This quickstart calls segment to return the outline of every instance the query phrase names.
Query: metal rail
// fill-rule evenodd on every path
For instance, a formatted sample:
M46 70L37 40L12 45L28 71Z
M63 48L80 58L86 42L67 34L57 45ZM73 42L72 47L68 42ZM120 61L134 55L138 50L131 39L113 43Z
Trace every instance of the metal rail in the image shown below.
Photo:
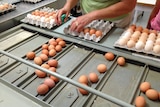
M72 84L73 85L78 86L76 87L80 87L90 92L99 96L100 97L110 101L114 103L123 107L135 107L135 106L120 100L114 97L108 95L97 90L92 88L79 83L71 79L66 77L54 72L51 72L51 71L41 67L41 66L31 63L30 62L25 60L25 59L20 58L16 56L2 50L0 50L0 53L10 57L16 60L26 64L30 66L43 71L56 77L62 80Z

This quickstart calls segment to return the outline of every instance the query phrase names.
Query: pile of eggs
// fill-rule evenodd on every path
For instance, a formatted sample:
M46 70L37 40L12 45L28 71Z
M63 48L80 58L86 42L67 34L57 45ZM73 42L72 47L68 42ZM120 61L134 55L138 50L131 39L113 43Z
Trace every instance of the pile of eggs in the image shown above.
M58 66L58 62L57 60L52 58L53 57L59 52L66 46L66 42L61 38L55 38L57 39L51 38L48 42L48 43L42 45L42 49L40 54L38 55L36 55L36 53L32 51L27 53L26 55L27 59L35 61L34 62L34 63L53 72L56 72L56 70ZM35 75L36 73L37 77L42 78L46 78L37 88L37 90L38 94L42 95L46 94L49 90L55 86L58 81L59 83L59 78L56 77L48 74L47 73L37 69L35 69Z
M16 8L16 6L8 3L0 3L0 13L7 12L7 11L12 10Z
M107 34L113 26L114 24L108 21L99 20L95 20L93 21L86 26L83 30L83 31L80 32L72 31L69 30L70 25L64 29L64 33L67 34L69 34L73 36L77 36L81 38L83 38L87 40L91 40L97 42L101 40L105 34Z
M148 54L157 55L159 56L160 54L160 33L158 31L154 30L150 30L146 28L142 28L141 26L131 25L128 29L123 32L119 39L115 42L115 46L118 47L139 52L143 52Z
M44 8L42 9L33 11L32 13L27 14L27 15L22 21L22 22L27 23L38 26L50 29L56 25L55 20L57 10L56 10L49 8Z
M43 0L23 0L21 1L32 3L37 3Z

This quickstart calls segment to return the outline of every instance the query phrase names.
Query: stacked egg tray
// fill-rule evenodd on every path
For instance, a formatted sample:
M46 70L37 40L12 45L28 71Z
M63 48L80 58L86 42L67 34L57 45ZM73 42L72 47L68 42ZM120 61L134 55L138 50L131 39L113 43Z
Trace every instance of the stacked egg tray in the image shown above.
M7 3L4 3L0 2L0 15L6 14L7 13L16 9L16 5L11 4Z
M85 33L83 32L85 31L83 31L79 33L78 32L69 30L70 24L68 27L64 28L64 33L67 34L74 36L76 36L82 38L86 40L90 40L95 42L99 42L111 29L114 25L114 23L108 21L100 20L95 20L93 21L84 28L85 30L87 28L92 29L90 28L101 31L102 33L102 35L96 36L96 34L90 34L89 32Z
M5 107L9 107L13 106L16 107L18 101L18 106L29 107L65 107L96 107L100 106L103 107L109 106L114 107L134 107L134 101L137 96L144 96L147 103L147 107L159 107L160 105L159 100L153 101L147 98L144 93L139 91L139 86L141 82L146 81L150 82L153 88L159 91L160 87L160 78L160 68L156 66L148 64L144 62L135 61L133 56L125 57L126 62L124 66L121 66L116 63L118 56L115 51L115 57L113 61L109 61L104 58L104 54L108 51L100 48L98 50L93 47L88 47L83 44L78 44L77 40L69 42L70 38L63 39L60 35L53 32L46 34L39 28L32 26L23 24L13 28L4 33L0 34L0 51L0 89L1 93L0 95L1 101L0 106ZM58 60L58 66L55 73L50 74L55 76L60 77L59 82L45 94L43 95L38 94L36 89L47 77L43 78L39 78L35 73L35 69L42 69L39 65L35 66L33 60L26 59L26 52L32 51L36 53L36 56L41 54L43 44L47 44L49 40L53 38L55 39L60 37L66 42L66 46L59 52L55 56L49 58ZM89 83L89 88L85 89L89 91L89 95L82 95L78 90L79 85L78 82L78 78L82 75L87 75L91 72L95 72L98 76L99 79L97 83ZM98 72L96 68L98 64L105 64L107 67L107 71L103 73ZM43 71L46 72L50 72L44 68Z
M115 43L114 46L117 47L133 51L147 54L149 55L160 56L160 34L159 32L154 30L150 30L146 28L143 28L139 26L136 27L138 28L134 28L134 30L131 26L123 32L119 38Z
M22 22L30 24L44 28L46 28L50 29L54 27L55 25L56 27L55 18L55 17L57 10L53 9L54 8L45 7L39 10L36 10L31 13L27 14L27 16L23 19L21 20Z
M27 3L35 3L33 4L38 3L44 0L20 0Z

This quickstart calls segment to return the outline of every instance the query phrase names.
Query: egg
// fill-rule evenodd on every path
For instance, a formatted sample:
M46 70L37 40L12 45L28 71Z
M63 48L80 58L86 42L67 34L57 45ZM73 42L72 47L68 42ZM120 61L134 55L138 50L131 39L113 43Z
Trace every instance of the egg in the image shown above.
M160 54L160 45L155 45L153 48L153 52L156 54Z
M56 45L55 49L58 53L59 52L62 50L62 46L60 45Z
M122 38L124 38L128 40L129 40L130 36L131 38L132 33L128 31L127 31L122 34Z
M48 44L43 44L42 47L42 49L48 49L49 44L48 46Z
M112 52L108 52L106 53L105 54L105 58L110 61L112 61L114 58L115 57L113 53Z
M125 58L123 57L118 57L117 61L118 65L123 66L125 65Z
M64 40L61 38L57 38L56 41L58 44L61 40L62 41Z
M35 73L39 78L43 78L47 76L47 73L44 72L40 70L36 69L35 72Z
M55 49L51 49L50 51L49 49L49 56L51 57L55 56L57 52L56 51Z
M67 46L66 45L66 42L64 41L60 41L57 43L63 47Z
M98 82L99 78L98 80L98 75L96 73L92 72L91 73L90 72L88 77L90 81L90 82L94 83Z
M147 52L151 52L153 48L153 45L151 44L146 44L144 48L145 51Z
M102 35L102 31L101 30L97 30L95 33L96 37L101 37Z
M128 40L124 38L120 38L118 42L119 45L121 46L125 46Z
M143 49L145 45L144 42L140 41L138 41L135 46L136 49L138 50L142 50Z
M157 31L155 30L150 30L150 33L155 33L153 34L157 35Z
M47 69L48 69L51 67L47 64L45 63L40 66Z
M130 28L134 31L136 29L136 25L133 24L128 27Z
M83 34L89 33L90 29L91 28L84 28L83 32L85 33Z
M40 54L39 56L42 60L43 61L47 61L48 60L48 56L45 54Z
M43 49L41 52L42 54L46 54L48 56L49 55L49 51L47 49Z
M55 82L51 79L50 78L46 78L43 83L44 84L46 84L49 88L53 88L55 86Z
M156 45L160 45L160 38L157 38L155 44Z
M145 28L142 30L142 33L150 34L148 33L150 32L149 29Z
M50 79L51 79L56 83L60 82L59 81L59 78L58 78L54 76L50 75Z
M48 22L52 25L56 24L55 23L55 19L51 18L53 19L50 18L50 22Z
M89 80L88 82L88 78L87 75L82 75L78 78L78 82L86 84L88 84Z
M55 46L50 44L48 47L48 50L55 49Z
M38 65L41 65L43 62L41 58L39 57L35 57L34 59L34 63Z
M150 89L146 91L146 96L151 100L158 100L159 96L159 94L156 90L152 89Z
M156 35L154 33L150 33L147 40L152 40L154 42L156 38Z
M50 39L49 39L48 43L51 44L51 43L57 41L53 38L52 38Z
M36 55L35 52L28 52L26 55L27 58L31 60L35 58Z
M97 66L97 70L101 73L105 73L107 70L107 66L104 64L100 64Z
M50 67L48 70L55 72L56 72L56 68L54 67Z
M38 86L37 89L38 94L42 95L46 94L49 90L49 88L46 84L42 84Z
M95 34L96 30L97 29L91 28L89 32L90 35Z
M55 59L51 59L47 62L49 66L50 65L52 67L57 67L58 65L58 61Z
M84 95L88 95L90 93L88 91L84 89L79 87L78 89L81 94ZM86 86L88 85L84 84L82 85L86 85Z
M48 44L56 46L58 43L55 41L53 41Z
M135 31L131 36L131 38L135 38L137 41L140 36L142 34L138 31Z
M142 84L141 82L139 89L140 87L140 91L144 92L144 93L151 88L151 84L148 82L143 82Z
M142 26L137 26L135 30L135 31L139 31L142 32L143 28Z
M146 101L144 97L142 96L137 96L135 100L135 103L136 107L145 107L146 103Z
M127 43L127 47L129 48L133 48L135 45L135 41L133 40L129 40Z

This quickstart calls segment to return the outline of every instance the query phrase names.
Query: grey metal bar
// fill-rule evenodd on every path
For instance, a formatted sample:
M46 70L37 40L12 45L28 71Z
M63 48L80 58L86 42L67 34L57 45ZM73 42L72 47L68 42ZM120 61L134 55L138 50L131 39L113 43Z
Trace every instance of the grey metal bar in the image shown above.
M72 84L73 85L78 86L76 87L80 87L90 92L99 96L100 97L110 101L117 104L118 105L125 107L135 107L135 106L120 100L114 97L110 96L95 89L91 88L87 86L85 86L69 78L63 76L57 73L53 72L50 71L44 68L42 68L42 67L35 64L29 62L21 58L15 56L9 53L2 50L0 50L0 54L1 53L8 56L12 58L28 65L35 68L43 71L57 77L58 78L62 79L62 80Z

